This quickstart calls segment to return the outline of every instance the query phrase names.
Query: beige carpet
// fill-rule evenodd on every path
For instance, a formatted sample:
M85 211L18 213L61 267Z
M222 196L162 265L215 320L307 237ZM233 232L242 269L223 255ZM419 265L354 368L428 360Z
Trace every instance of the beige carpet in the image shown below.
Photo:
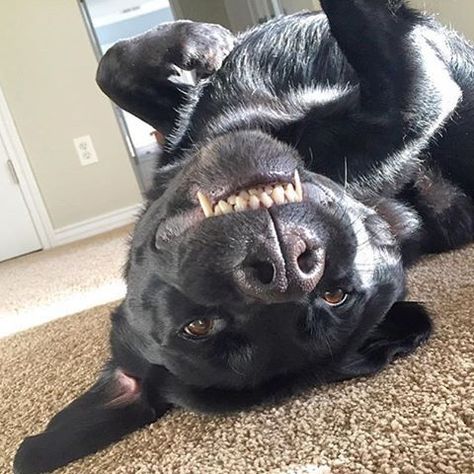
M395 474L399 473L464 474L474 473L474 274L474 246L461 251L428 259L411 274L412 297L428 303L436 322L436 334L428 344L413 356L399 361L377 377L347 382L310 391L280 405L227 417L201 416L177 410L152 426L134 434L103 452L70 465L63 473L184 473L244 473L301 474L356 473ZM39 431L54 413L91 383L106 354L108 315L112 304L84 312L0 341L0 472L9 472L15 447L25 435Z
M31 254L0 263L0 338L4 336L68 315L122 298L125 293L125 285L122 279L122 268L127 258L127 242L132 226L127 226L103 234L49 250Z

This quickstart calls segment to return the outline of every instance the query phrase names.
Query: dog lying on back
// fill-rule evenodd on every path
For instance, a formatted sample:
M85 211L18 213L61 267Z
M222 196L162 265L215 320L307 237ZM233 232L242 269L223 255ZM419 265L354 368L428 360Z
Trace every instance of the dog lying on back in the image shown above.
M43 433L25 439L14 461L17 474L47 472L100 449L158 418L175 405L206 412L237 410L284 397L310 386L376 373L397 357L411 352L430 335L431 322L422 305L405 301L405 269L422 255L452 249L473 240L474 136L474 50L462 38L396 0L322 0L324 13L302 13L273 20L236 38L220 26L183 21L166 24L135 38L118 43L101 59L97 82L113 101L169 136L145 210L135 229L126 275L128 295L112 316L111 358L94 386L53 418ZM179 69L195 69L199 80L195 87L180 82Z

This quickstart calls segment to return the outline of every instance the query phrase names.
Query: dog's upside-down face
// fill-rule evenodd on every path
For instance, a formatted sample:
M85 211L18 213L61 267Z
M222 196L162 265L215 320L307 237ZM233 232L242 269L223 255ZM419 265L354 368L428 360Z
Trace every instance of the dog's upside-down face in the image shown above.
M472 240L473 218L468 186L455 185L446 176L470 177L463 160L435 158L438 134L457 106L462 91L439 56L445 50L431 48L432 34L424 39L425 20L399 2L321 0L326 15L300 14L276 20L244 35L226 59L235 42L222 27L184 22L171 23L114 46L101 62L98 82L115 102L158 128L172 119L174 130L160 164L148 204L135 229L127 269L127 296L112 317L111 358L94 386L56 415L41 434L25 438L15 457L15 471L24 474L46 472L96 451L162 416L172 405L216 413L234 410L281 398L310 386L378 372L396 357L413 351L431 332L431 321L421 304L405 302L405 265L425 252L450 249ZM472 128L470 93L463 94L465 107L444 137L445 149L471 157L472 144L467 130ZM204 71L212 77L190 90L171 82L176 67ZM472 49L458 40L453 51L465 50L465 71L472 71ZM423 150L432 142L431 161L426 164ZM472 91L472 75L466 73L466 91ZM448 36L439 32L442 44Z
M144 343L143 351L151 362L164 366L182 382L200 387L239 388L255 386L278 375L296 373L309 366L316 372L328 370L329 361L336 362L348 352L361 346L370 331L404 293L404 278L399 249L387 222L375 212L347 195L342 187L327 178L305 170L299 157L293 149L260 132L239 132L215 138L163 173L162 195L149 206L136 227L129 263L127 307Z

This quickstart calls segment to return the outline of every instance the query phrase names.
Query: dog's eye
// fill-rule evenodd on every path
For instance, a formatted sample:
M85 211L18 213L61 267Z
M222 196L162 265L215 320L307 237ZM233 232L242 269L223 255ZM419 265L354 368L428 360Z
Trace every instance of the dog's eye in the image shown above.
M343 304L346 300L348 296L348 294L344 292L341 288L337 288L337 289L329 291L326 291L322 296L322 297L326 302L327 303L332 306L338 306Z
M212 329L214 325L214 321L211 319L198 319L200 320L195 320L190 323L184 327L184 331L187 335L195 337L202 337L208 335Z

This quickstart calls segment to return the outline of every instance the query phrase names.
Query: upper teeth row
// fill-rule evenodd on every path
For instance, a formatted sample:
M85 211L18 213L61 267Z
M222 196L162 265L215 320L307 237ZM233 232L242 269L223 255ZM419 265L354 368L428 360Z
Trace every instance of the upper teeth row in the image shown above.
M255 210L261 208L269 208L275 204L279 205L287 203L300 202L303 200L302 188L298 172L295 170L294 183L278 184L253 187L246 190L242 190L238 193L227 197L226 200L221 200L213 206L208 197L199 191L197 193L197 198L206 217L217 216L234 212L238 212L250 209Z

